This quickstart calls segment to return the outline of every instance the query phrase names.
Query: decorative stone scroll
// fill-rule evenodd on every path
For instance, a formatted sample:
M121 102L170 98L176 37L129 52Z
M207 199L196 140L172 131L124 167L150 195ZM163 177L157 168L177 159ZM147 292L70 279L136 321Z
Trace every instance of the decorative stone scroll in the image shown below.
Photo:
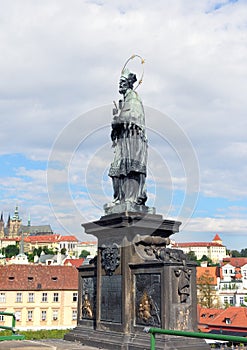
M174 263L181 263L185 265L188 259L186 255L182 250L167 248L165 247L171 243L169 237L164 238L159 236L155 237L148 236L141 239L136 240L135 243L136 250L139 255L144 258L150 260L156 259L162 261Z

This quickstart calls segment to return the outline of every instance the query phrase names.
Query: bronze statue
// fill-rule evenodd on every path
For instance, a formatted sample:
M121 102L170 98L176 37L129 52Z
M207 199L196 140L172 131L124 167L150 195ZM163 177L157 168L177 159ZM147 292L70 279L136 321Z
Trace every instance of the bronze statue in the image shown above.
M144 205L147 199L146 189L145 187L147 160L147 141L145 131L145 116L142 102L134 88L134 85L137 81L136 74L130 72L126 67L129 60L141 56L133 55L126 63L121 74L119 86L119 93L123 95L123 100L119 101L118 106L114 101L115 107L113 110L113 117L111 137L113 144L115 155L108 174L112 178L114 194L113 204L129 202L140 205ZM145 61L141 59L142 65ZM142 82L140 80L138 85Z
M92 318L93 316L93 314L91 304L90 302L87 294L84 295L84 300L82 306L82 313L83 317L87 317Z
M139 305L139 315L140 319L144 320L145 322L149 320L152 316L151 315L151 306L149 298L146 292L145 291L142 297L141 302Z

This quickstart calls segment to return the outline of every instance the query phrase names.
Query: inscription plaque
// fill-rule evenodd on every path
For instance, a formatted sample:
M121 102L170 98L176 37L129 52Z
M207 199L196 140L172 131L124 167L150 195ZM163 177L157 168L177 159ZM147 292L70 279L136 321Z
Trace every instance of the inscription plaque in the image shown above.
M122 289L121 282L122 280L121 275L114 275L110 276L102 276L101 297L101 320L111 322L117 323L121 323L122 319Z
M161 281L160 283L161 278L160 274L149 274L146 273L142 274L135 274L135 286L136 302L135 300L136 307L135 318L136 324L154 326L161 326Z

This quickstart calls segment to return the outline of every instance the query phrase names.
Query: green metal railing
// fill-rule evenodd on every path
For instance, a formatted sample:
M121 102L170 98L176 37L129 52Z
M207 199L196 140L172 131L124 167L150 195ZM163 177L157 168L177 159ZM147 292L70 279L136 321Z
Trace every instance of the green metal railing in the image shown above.
M213 340L226 341L236 343L247 343L247 339L246 337L234 336L215 334L211 334L200 332L179 331L177 330L168 330L156 328L149 327L145 327L144 330L146 333L150 333L150 350L155 350L156 339L155 338L155 334L162 334L179 336L195 338L211 339Z
M7 316L13 317L12 318L12 326L1 326L0 324L0 329L9 330L13 333L12 334L8 336L1 336L0 334L0 341L7 340L21 340L25 339L25 336L23 335L16 334L16 330L15 328L16 322L16 318L14 314L13 313L5 312L0 312L0 315Z

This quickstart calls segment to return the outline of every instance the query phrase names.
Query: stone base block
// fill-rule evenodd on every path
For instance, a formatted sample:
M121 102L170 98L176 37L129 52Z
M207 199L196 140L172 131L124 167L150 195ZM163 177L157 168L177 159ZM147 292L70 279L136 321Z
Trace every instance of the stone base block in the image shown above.
M104 349L115 350L150 350L150 334L143 333L127 334L122 333L118 332L106 331L83 329L83 327L78 326L64 337L65 340L72 341L77 341L85 345ZM156 350L174 350L178 349L185 350L209 350L210 348L208 344L202 339L197 339L181 337L157 335L156 338Z
M133 203L129 202L126 202L122 203L108 203L104 205L104 210L106 215L113 214L117 214L125 212L133 212L149 214L156 214L156 209L153 207L149 207L144 205L140 205Z

